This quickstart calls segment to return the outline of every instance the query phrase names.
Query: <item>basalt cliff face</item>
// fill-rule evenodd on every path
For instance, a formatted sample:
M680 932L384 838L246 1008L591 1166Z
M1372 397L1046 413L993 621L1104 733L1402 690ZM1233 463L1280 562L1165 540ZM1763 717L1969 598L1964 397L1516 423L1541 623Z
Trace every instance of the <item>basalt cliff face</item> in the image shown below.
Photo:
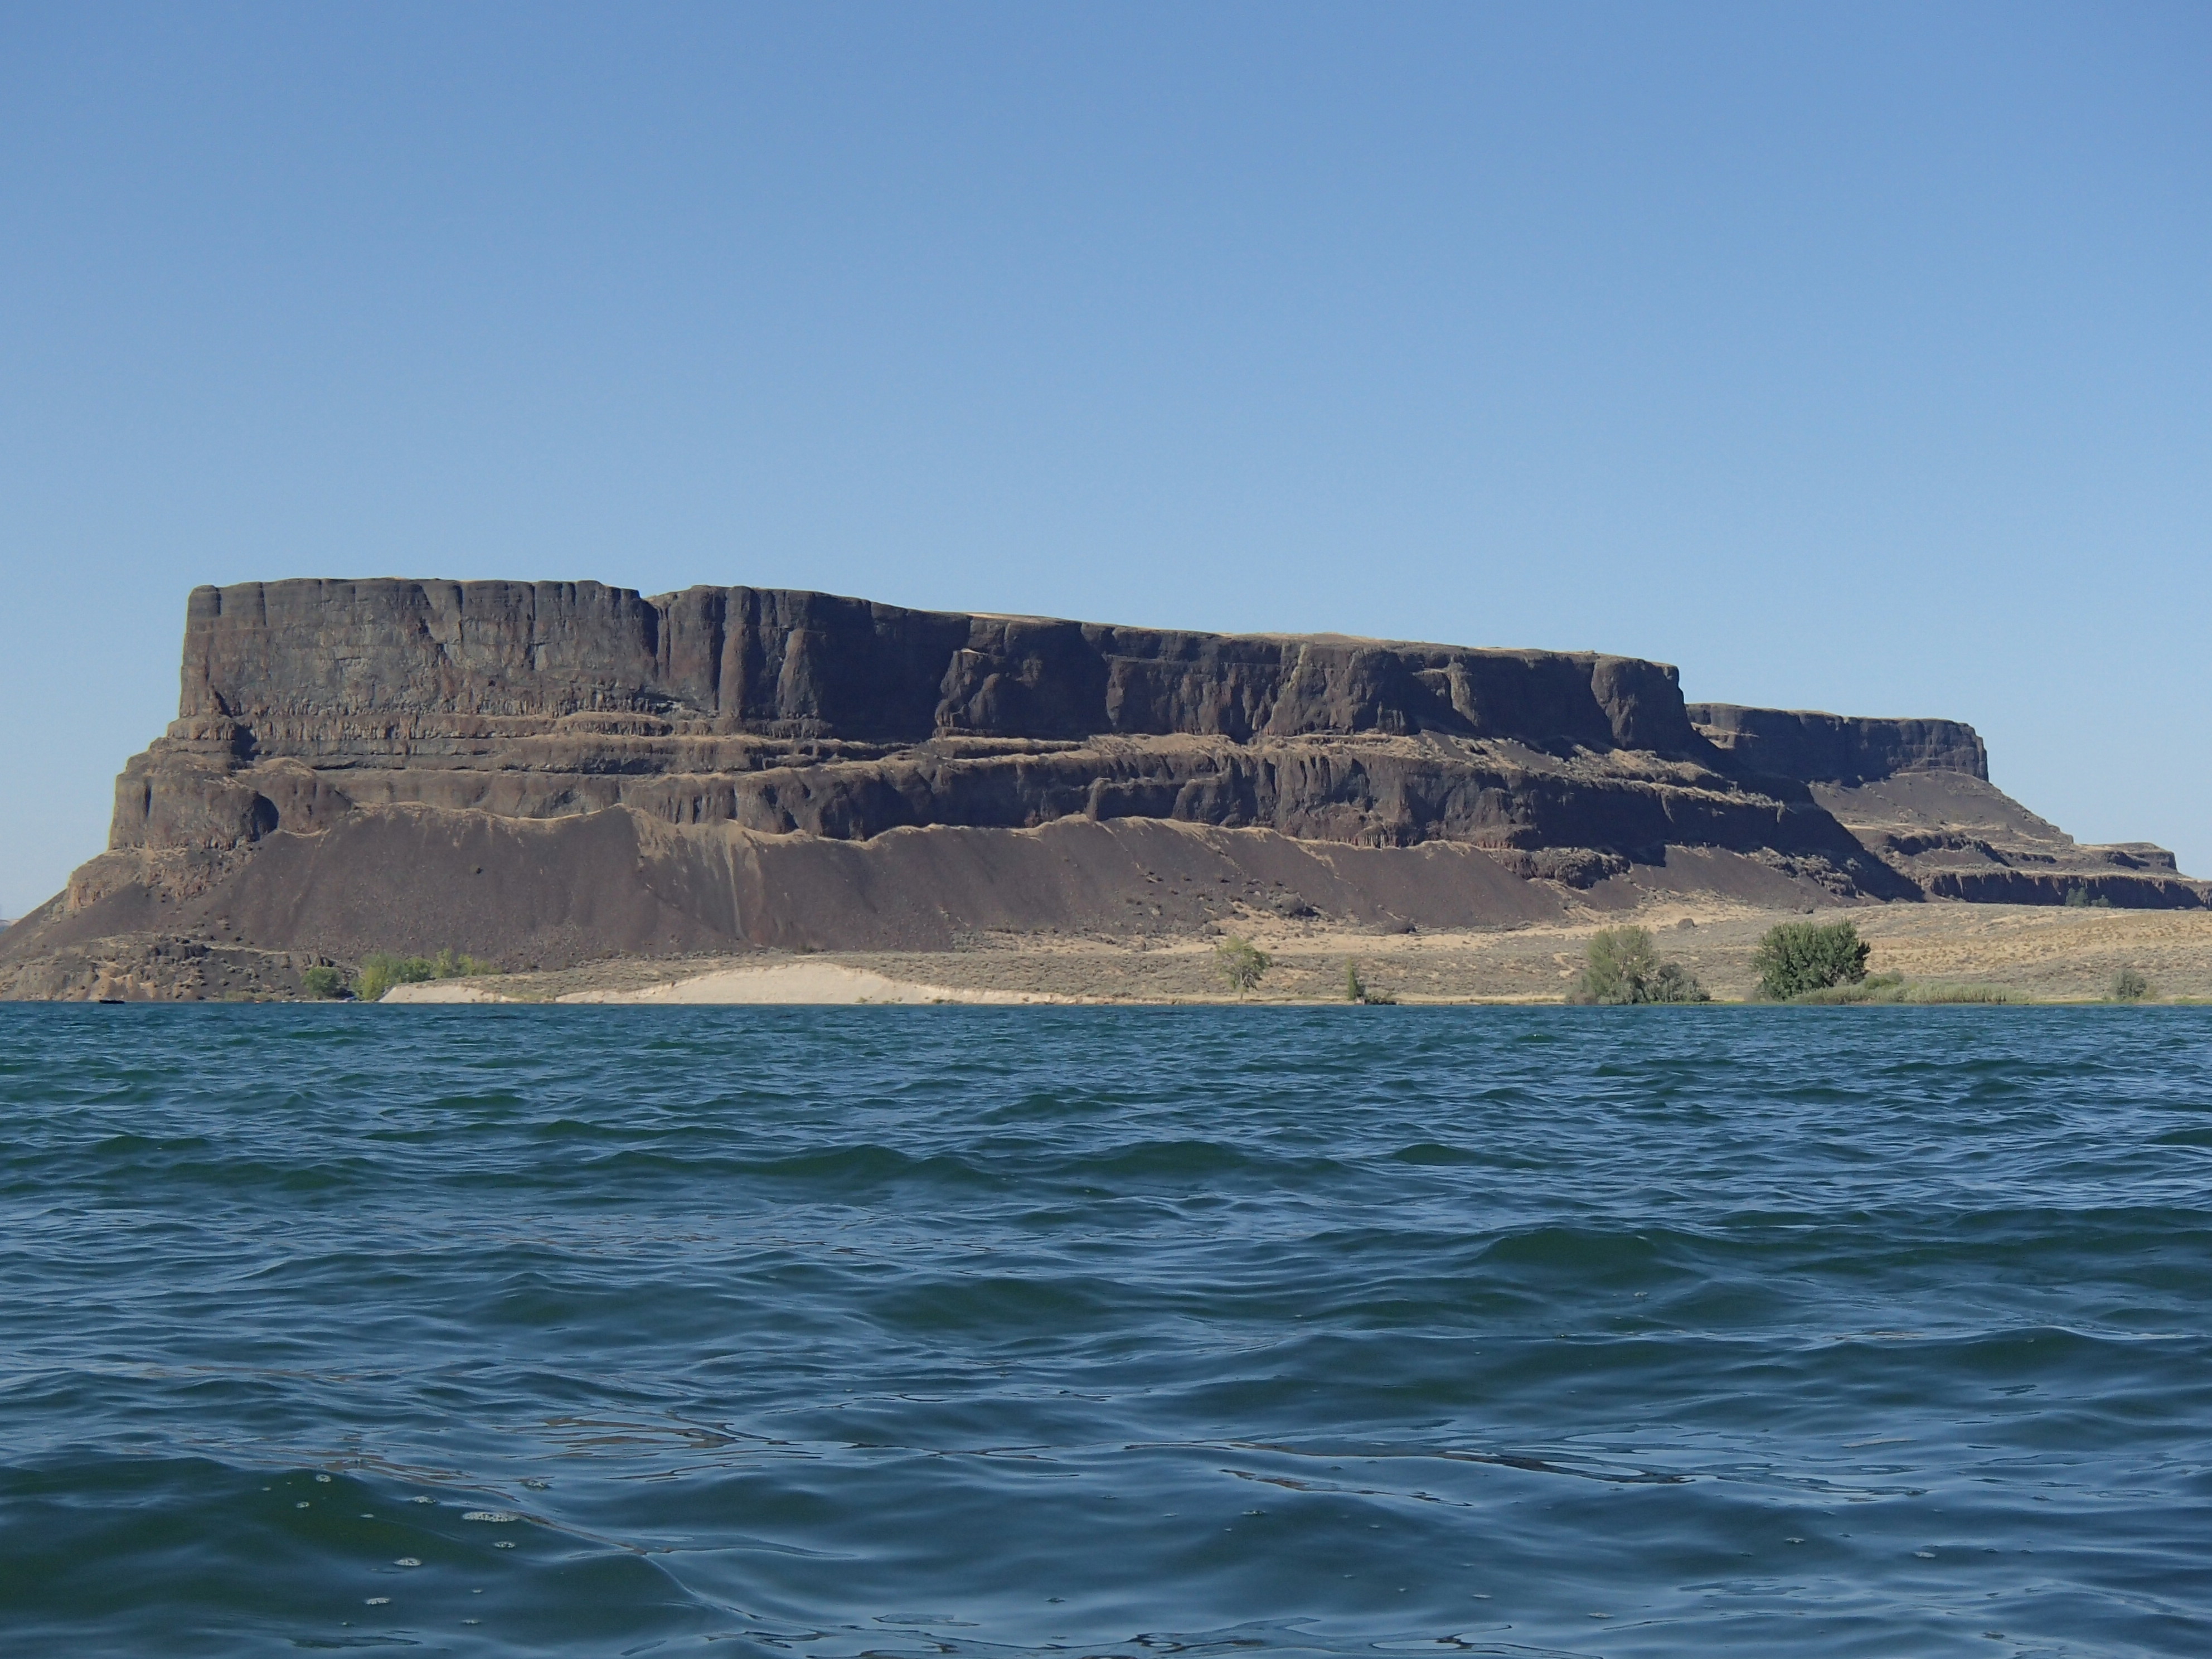
M188 605L179 720L120 776L109 850L0 941L0 994L215 994L275 988L308 961L452 945L516 963L739 947L945 949L988 930L1060 930L1125 938L1191 930L1254 913L1328 915L1386 927L1504 924L1635 902L1651 891L1716 890L1789 905L1946 896L2060 902L2074 887L2117 905L2202 905L2206 895L2155 848L2082 848L1990 787L1982 743L1968 726L1684 703L1674 668L1632 658L1298 636L1236 636L913 611L811 592L726 587L653 598L593 583L285 581L195 590Z

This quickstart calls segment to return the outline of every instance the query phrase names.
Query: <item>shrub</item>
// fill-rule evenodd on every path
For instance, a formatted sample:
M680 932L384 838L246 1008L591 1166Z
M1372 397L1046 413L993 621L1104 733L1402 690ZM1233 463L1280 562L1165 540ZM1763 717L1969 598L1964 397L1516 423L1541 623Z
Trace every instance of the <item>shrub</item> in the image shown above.
M1759 976L1760 994L1775 1000L1787 1000L1808 992L1824 990L1844 983L1856 984L1866 978L1865 963L1871 947L1856 934L1855 924L1847 921L1823 926L1812 923L1782 923L1767 931L1753 955L1753 966Z
M2068 888L2063 902L2068 908L2112 908L2111 899L2103 894L2092 897L2085 884L2076 883Z
M306 969L301 976L302 994L310 1000L334 1000L343 997L346 992L345 978L338 969L327 965L315 965Z
M1693 975L1680 963L1670 960L1662 963L1649 988L1649 1000L1656 1003L1693 1003L1710 1001L1711 998Z
M2133 968L2124 968L2115 975L2111 990L2112 1000L2124 1002L2141 1001L2150 995L2152 988L2145 976Z
M447 948L434 957L404 957L385 952L373 953L364 959L354 989L362 1001L378 1001L394 986L436 980L494 974L499 971L495 966Z
M1361 978L1355 962L1347 959L1346 965L1346 994L1347 1001L1367 1006L1395 1006L1397 1000L1395 994L1370 987Z
M1638 926L1598 931L1587 946L1585 969L1574 1000L1584 1003L1615 1006L1637 1004L1703 1002L1711 1000L1692 975L1677 962L1659 962L1650 932Z
M423 957L404 957L380 951L364 958L356 981L356 994L362 1002L377 1002L395 985L425 981L434 977L434 963Z
M1643 987L1657 975L1658 961L1650 933L1644 928L1632 927L1599 931L1590 939L1586 950L1586 965L1580 982L1579 1000L1611 1006L1644 1002Z
M1254 988L1272 964L1272 957L1244 938L1231 935L1216 946L1218 969L1240 997Z

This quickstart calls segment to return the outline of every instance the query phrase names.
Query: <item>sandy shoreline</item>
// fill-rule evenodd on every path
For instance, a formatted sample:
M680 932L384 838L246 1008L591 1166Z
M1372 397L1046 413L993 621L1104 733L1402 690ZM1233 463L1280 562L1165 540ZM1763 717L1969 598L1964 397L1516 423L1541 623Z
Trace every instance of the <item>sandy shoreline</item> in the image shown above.
M598 989L571 992L555 999L561 1003L713 1005L757 1004L1019 1004L1056 1000L1043 995L1004 991L967 989L890 978L879 973L817 958L763 966L720 969L634 990Z
M878 972L813 957L793 962L716 969L631 988L603 987L538 996L518 994L504 975L431 981L396 987L381 1000L384 1003L437 1005L544 1002L565 1005L787 1006L988 1004L1004 1005L1063 1002L1069 1000L1036 994L950 987L891 978Z
M574 1005L934 1005L1170 1004L1237 1001L1218 975L1212 936L1164 941L1008 934L956 951L743 955L671 959L617 959L559 970L398 987L386 1000L397 1003L550 1002ZM1828 910L1820 921L1848 915L1874 946L1869 967L1916 979L2000 986L2023 999L2062 1001L2100 999L2122 967L2145 974L2160 997L2212 998L2212 913L1935 903ZM1365 982L1407 1003L1555 1002L1574 984L1589 933L1623 918L1595 916L1572 926L1390 933L1294 921L1256 927L1252 935L1275 963L1248 1003L1341 1002L1346 962L1356 963ZM1761 933L1796 914L1710 902L1651 906L1632 919L1654 930L1662 955L1683 961L1717 999L1745 999L1753 988L1750 957Z

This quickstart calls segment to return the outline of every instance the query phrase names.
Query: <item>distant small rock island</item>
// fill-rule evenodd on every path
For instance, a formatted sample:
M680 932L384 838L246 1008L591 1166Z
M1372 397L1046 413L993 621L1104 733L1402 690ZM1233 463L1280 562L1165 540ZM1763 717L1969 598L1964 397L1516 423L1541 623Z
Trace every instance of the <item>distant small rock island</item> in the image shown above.
M1969 725L1684 702L1674 667L1628 657L1297 635L1226 635L1026 617L921 611L805 591L706 586L654 598L592 582L286 580L195 589L187 605L179 718L120 775L108 848L0 939L0 996L281 994L305 964L457 947L514 968L755 950L945 951L982 936L1050 933L1143 945L1252 917L1315 917L1386 930L1520 927L1698 894L1778 910L1923 901L2203 909L2212 893L2153 845L2082 846L1990 785L1984 745Z

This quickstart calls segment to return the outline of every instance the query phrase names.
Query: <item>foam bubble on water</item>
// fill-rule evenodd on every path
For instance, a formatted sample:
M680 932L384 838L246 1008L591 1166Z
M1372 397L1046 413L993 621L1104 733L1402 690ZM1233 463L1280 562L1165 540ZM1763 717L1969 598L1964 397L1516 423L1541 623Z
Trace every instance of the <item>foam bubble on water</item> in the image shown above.
M300 1510L304 1510L311 1507L310 1503L305 1499L295 1502L295 1508Z
M479 1510L465 1512L461 1517L465 1522L496 1523L504 1523L514 1522L520 1518L518 1514L510 1511Z
M514 1541L502 1540L495 1542L493 1547L500 1549L513 1549L518 1547Z
M418 1504L432 1504L436 1501L434 1498L425 1495L417 1495L411 1498L410 1501Z
M381 1606L389 1604L391 1598L387 1596L376 1596L365 1599L364 1606Z
M319 1473L313 1477L317 1483L325 1484L331 1484L333 1479L330 1474Z
M420 1559L410 1557L398 1558L393 1565L404 1568L411 1568L419 1567L422 1564Z
M537 1479L524 1479L520 1484L528 1490L543 1491L550 1489L550 1482Z

